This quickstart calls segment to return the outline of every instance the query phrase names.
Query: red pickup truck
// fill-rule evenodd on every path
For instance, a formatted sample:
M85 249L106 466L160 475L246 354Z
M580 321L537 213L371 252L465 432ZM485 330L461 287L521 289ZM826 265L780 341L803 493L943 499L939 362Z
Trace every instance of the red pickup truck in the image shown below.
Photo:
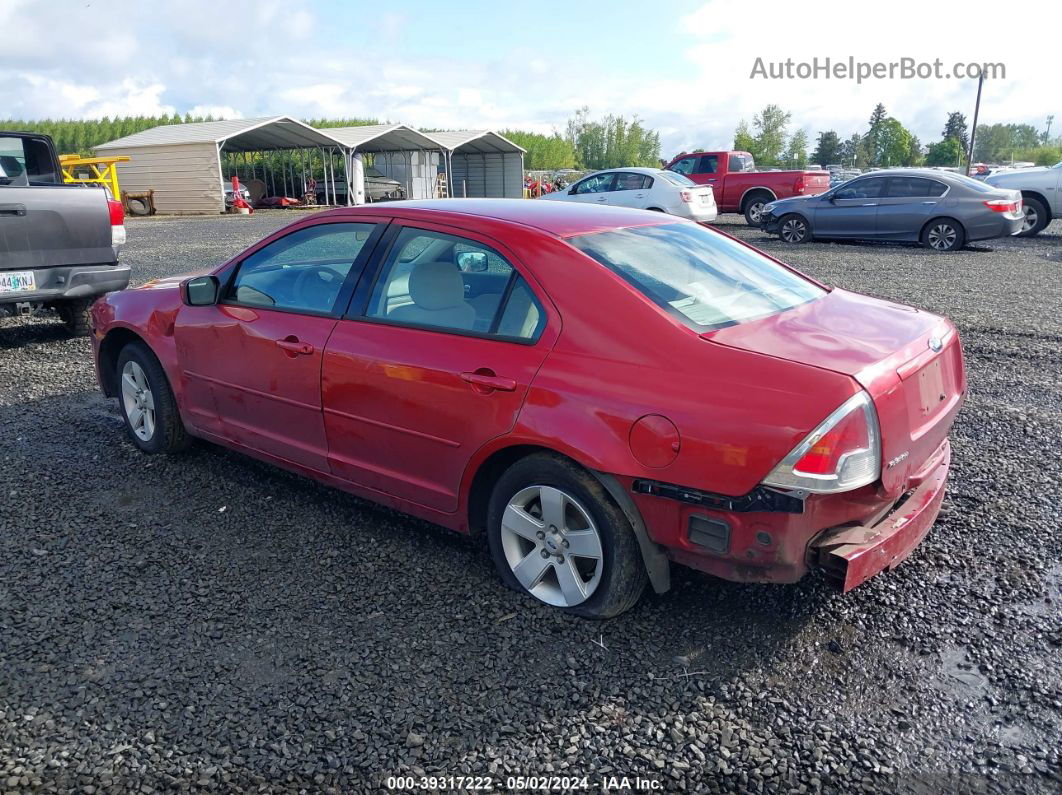
M684 175L695 183L712 185L719 212L743 212L749 225L759 227L763 206L770 201L801 195L815 195L825 192L829 187L829 174L825 171L796 170L778 171L756 171L752 155L746 152L735 151L699 152L679 154L665 168Z

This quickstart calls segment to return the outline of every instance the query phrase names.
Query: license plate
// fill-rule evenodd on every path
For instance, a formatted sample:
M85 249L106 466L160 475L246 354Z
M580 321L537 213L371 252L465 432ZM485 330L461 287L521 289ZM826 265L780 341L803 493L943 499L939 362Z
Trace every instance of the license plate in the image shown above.
M924 368L919 374L920 407L923 416L930 416L945 402L947 397L942 370L941 358L938 357Z
M30 271L24 272L0 272L0 293L11 292L27 292L36 290L35 277L34 272Z
M700 203L703 204L708 204L710 200L710 196L706 194L702 194L700 197Z

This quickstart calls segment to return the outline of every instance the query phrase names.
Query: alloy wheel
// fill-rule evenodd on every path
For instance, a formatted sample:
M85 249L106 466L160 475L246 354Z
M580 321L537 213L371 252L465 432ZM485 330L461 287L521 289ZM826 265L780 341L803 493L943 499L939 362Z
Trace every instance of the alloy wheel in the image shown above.
M755 223L759 223L762 219L763 208L765 207L765 203L761 201L756 201L749 205L748 210L750 219Z
M1023 205L1024 215L1024 221L1022 231L1025 232L1029 231L1037 225L1039 218L1038 212L1036 208L1028 204Z
M782 227L781 232L782 238L785 242L794 243L798 243L803 241L806 235L806 225L802 220L794 218L787 221Z
M145 442L150 441L154 434L156 422L154 397L144 370L136 361L130 360L123 366L121 378L123 404L130 429L141 440Z
M534 485L522 489L510 499L501 519L501 541L505 559L513 574L526 590L541 601L557 607L575 607L591 597L601 581L603 562L603 548L599 531L589 512L573 495L552 486Z
M936 250L949 250L954 247L957 239L957 233L954 227L949 224L941 223L932 227L928 233L928 241L931 247Z

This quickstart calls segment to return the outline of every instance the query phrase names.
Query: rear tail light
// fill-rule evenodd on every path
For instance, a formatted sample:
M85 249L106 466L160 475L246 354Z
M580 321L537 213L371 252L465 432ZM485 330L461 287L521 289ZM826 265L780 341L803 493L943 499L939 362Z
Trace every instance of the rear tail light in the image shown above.
M680 197L683 202L687 203L691 203L693 200L693 195L691 191L687 190L681 190L680 193Z
M994 212L1003 213L1017 214L1021 211L1022 205L1022 199L1014 200L1014 201L1003 199L992 200L984 201L985 206Z
M815 493L831 493L851 490L876 481L880 475L881 447L879 424L872 400L865 391L860 391L831 414L777 465L763 481L764 485L787 489L800 489Z
M794 192L799 194L804 192L805 188L805 183L804 176L800 175L796 180L794 184Z
M124 209L122 203L112 199L108 199L108 205L111 229L112 246L125 245L127 237L124 222Z

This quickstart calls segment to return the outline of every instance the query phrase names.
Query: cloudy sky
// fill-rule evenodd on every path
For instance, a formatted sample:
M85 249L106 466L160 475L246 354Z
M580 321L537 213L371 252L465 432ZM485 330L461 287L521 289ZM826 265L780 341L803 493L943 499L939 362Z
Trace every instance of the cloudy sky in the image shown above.
M0 118L87 117L187 112L225 116L370 117L430 128L520 128L548 132L585 104L593 114L637 114L662 133L664 156L696 146L728 148L736 124L770 102L783 106L813 139L819 130L834 129L844 137L862 129L878 101L925 142L938 138L948 110L972 112L977 81L967 79L771 80L750 77L756 61L832 61L942 61L946 72L957 62L1004 63L1007 77L985 82L982 122L1029 122L1042 129L1048 114L1058 114L1055 130L1062 132L1062 93L1057 87L1058 26L1038 12L1027 22L997 2L898 0L882 3L709 0L541 0L517 5L483 0L390 3L197 0L166 2L0 0L0 28L6 32L0 54Z

